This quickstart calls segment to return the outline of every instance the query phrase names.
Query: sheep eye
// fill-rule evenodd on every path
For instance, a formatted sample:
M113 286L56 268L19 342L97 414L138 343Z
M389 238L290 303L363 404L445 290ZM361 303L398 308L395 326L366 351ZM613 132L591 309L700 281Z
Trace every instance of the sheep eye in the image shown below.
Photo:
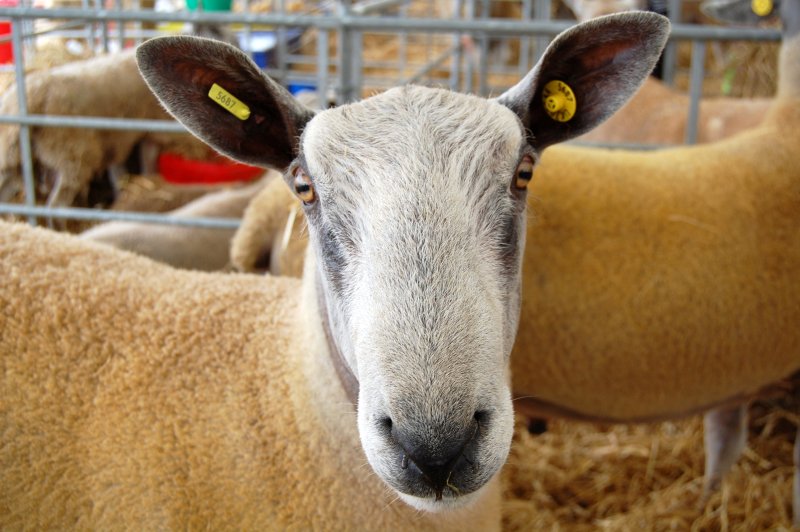
M313 185L311 179L305 172L300 169L297 169L294 174L293 187L295 195L305 204L310 204L314 202L316 197Z
M522 190L526 189L533 176L534 162L532 156L525 156L519 164L515 172L514 183L515 188Z

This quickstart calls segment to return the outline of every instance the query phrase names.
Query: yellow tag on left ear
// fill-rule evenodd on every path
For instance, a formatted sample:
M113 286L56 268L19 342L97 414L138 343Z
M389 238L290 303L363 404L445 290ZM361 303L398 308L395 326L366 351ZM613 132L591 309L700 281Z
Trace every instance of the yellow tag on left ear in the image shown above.
M774 6L772 0L751 0L751 8L754 13L759 16L764 17L768 15L772 12Z
M576 98L571 88L562 81L554 80L547 83L544 87L542 95L543 104L546 112L553 119L560 122L567 122L575 115L577 107Z
M214 83L211 88L208 94L209 98L210 98L239 119L243 121L248 119L250 115L250 111L249 107L220 86Z

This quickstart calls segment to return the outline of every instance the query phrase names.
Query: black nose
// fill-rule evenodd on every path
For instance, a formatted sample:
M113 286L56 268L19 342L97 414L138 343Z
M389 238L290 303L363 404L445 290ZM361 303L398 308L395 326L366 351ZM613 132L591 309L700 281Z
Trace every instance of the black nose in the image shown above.
M403 452L401 467L407 471L409 475L416 476L433 491L437 500L441 500L445 489L449 489L458 497L463 486L463 473L473 467L473 460L480 433L480 420L484 414L477 414L470 422L457 429L450 426L435 430L411 430L411 426L403 426L393 425L391 430L392 436Z

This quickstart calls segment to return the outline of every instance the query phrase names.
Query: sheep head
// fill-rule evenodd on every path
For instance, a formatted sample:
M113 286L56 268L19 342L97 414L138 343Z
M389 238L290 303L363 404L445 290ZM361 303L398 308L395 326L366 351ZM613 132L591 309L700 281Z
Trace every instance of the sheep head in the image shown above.
M287 183L303 202L316 266L307 269L305 282L315 283L320 294L320 318L329 324L331 350L338 351L357 382L358 429L364 452L377 475L416 508L434 511L469 504L506 461L514 425L507 364L518 322L527 186L542 148L586 132L620 107L649 74L667 37L668 22L656 14L607 16L570 29L554 40L537 66L519 84L494 100L417 86L399 87L362 101L315 114L295 101L240 51L221 43L189 37L169 37L151 40L140 47L138 57L142 74L169 111L200 138L234 159L284 170ZM549 84L555 80L570 87L577 104L568 120L545 95L562 89Z

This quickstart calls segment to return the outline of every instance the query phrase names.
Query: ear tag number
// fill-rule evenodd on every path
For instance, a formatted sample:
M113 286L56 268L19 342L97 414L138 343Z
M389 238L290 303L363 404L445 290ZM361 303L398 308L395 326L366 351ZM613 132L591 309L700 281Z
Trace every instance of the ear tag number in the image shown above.
M214 83L211 88L208 94L209 98L211 99L239 119L243 121L248 119L250 115L250 111L249 107L220 86Z
M751 0L751 8L754 13L759 16L764 17L768 15L772 12L774 6L772 0Z
M545 110L550 117L555 120L561 122L566 122L573 118L576 112L577 102L574 94L571 88L562 81L554 80L547 83L544 88L542 97Z

